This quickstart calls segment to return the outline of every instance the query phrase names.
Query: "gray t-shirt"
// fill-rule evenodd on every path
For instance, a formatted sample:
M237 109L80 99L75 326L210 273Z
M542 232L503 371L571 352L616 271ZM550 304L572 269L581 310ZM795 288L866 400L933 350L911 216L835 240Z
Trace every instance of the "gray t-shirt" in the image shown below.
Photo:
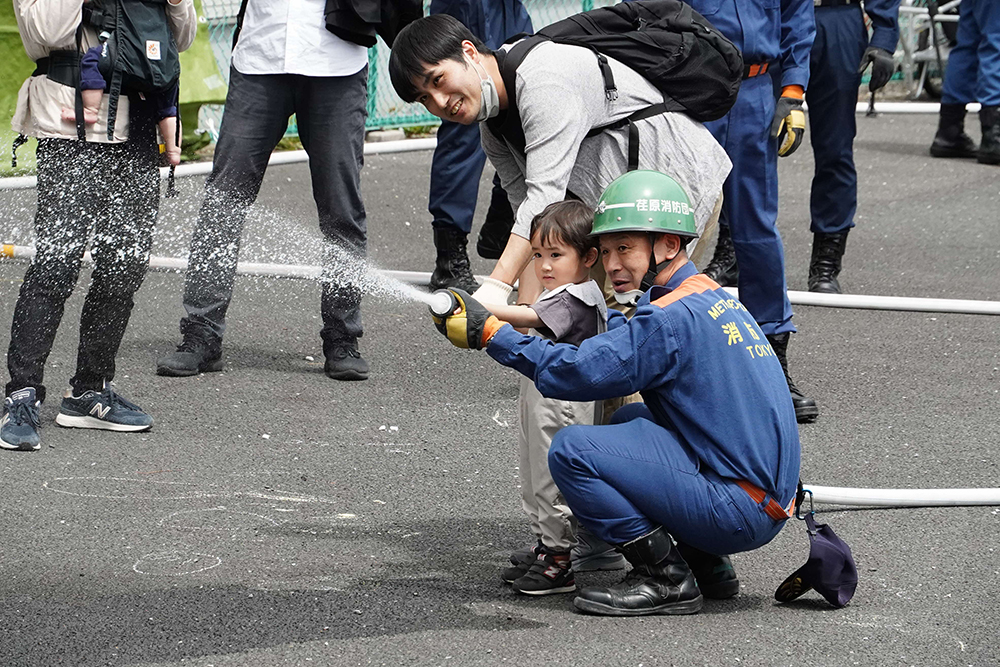
M607 330L607 310L604 296L596 282L591 280L584 283L563 285L551 291L545 290L537 301L530 306L545 325L536 329L539 335L555 342L578 346L584 340Z
M618 90L618 99L607 101L600 69L593 53L586 48L546 42L531 50L516 70L516 100L526 140L525 155L512 149L481 123L481 137L484 150L499 174L516 214L513 233L528 239L531 219L550 203L565 199L568 190L595 209L605 187L627 170L627 128L605 131L594 137L585 138L590 129L607 125L663 100L663 95L641 75L614 59L608 58ZM681 113L664 113L636 122L640 140L639 167L669 174L685 189L694 208L696 225L700 233L710 216L732 165L724 150L702 124Z

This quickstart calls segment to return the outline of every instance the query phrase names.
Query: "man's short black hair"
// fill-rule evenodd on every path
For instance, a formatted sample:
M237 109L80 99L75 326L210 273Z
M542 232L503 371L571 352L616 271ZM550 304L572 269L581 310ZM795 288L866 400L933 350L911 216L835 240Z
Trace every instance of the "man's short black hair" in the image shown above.
M598 238L590 235L592 230L594 213L592 208L580 201L571 199L551 203L532 219L529 239L533 239L538 233L540 242L543 246L552 239L560 241L574 248L581 257L585 257L590 249L599 247Z
M446 59L465 62L461 44L466 40L470 41L482 55L492 55L492 51L464 25L453 17L446 14L435 14L414 21L401 30L394 40L389 61L389 71L391 82L397 94L406 102L414 102L419 94L413 81L424 76L427 66L436 65Z

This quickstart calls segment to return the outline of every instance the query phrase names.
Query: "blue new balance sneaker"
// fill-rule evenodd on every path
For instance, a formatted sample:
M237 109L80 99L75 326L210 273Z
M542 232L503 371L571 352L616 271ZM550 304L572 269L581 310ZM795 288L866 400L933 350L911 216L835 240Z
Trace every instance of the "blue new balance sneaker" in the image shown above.
M27 387L11 393L4 401L4 413L0 425L0 447L5 449L25 451L34 451L40 449L39 424L39 409L40 403L36 398L36 393L34 387Z
M73 396L70 389L64 395L59 412L55 420L57 424L64 427L85 428L132 432L150 429L153 423L152 418L139 407L116 393L110 382L105 382L103 391L87 390L80 396Z

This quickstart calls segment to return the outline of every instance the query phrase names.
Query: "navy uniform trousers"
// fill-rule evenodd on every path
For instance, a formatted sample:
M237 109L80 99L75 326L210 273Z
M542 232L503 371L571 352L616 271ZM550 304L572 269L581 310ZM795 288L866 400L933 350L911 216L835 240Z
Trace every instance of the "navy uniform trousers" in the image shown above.
M957 31L957 46L950 52L943 89L942 102L948 104L970 103L976 101L986 106L1000 106L1000 3L996 0L963 0L960 6L960 18Z
M783 245L776 225L778 206L777 145L769 134L775 106L771 77L760 75L743 81L735 104L724 118L704 124L730 156L733 166L723 188L724 199L719 224L729 227L740 271L738 284L740 299L766 335L797 331L792 322L792 310L787 294Z
M467 126L442 120L437 136L437 144L432 161L428 210L432 214L434 228L452 229L470 233L478 196L479 180L487 158L481 146L479 123ZM507 38L523 32L533 32L531 21L520 0L431 0L430 14L447 14L454 17L467 27L491 49L497 49ZM495 175L493 196L497 205L509 207L498 177Z
M815 167L810 200L811 232L821 234L843 233L853 227L857 201L857 176L853 154L853 144L856 134L856 107L861 79L857 69L869 40L860 4L837 7L816 7L816 35L811 52L809 89L806 95L809 111L809 136L814 153Z

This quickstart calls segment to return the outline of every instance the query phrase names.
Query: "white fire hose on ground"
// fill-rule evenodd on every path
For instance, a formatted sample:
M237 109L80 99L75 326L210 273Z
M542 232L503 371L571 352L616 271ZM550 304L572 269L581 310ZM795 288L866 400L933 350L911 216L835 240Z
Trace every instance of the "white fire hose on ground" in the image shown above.
M845 488L814 485L804 485L814 503L875 507L925 507L987 505L1000 505L1000 488L966 489L879 489ZM789 291L790 302L797 305L931 312L1000 315L1000 302L942 299L825 294ZM323 270L318 266L240 262L237 266L237 274L304 279L319 279ZM183 271L187 269L187 259L155 256L150 258L149 268L167 271ZM425 272L381 271L386 275L402 282L423 286L429 285L430 274ZM5 244L0 247L0 258L27 260L35 255L34 247ZM83 261L92 262L89 251Z

